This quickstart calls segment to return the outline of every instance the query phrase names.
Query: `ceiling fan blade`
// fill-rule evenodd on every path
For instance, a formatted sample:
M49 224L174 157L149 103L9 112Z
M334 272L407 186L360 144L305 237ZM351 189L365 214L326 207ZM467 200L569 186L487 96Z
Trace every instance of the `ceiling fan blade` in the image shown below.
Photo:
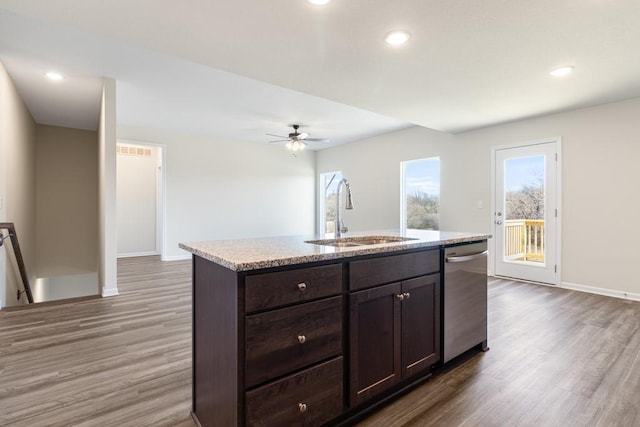
M305 141L318 142L329 142L329 139L317 138L306 138Z
M272 134L266 133L266 135L280 138L284 138L285 140L289 138L286 136Z
M275 143L289 141L289 139L280 139L282 140L267 141L270 143Z
M307 139L310 135L308 133L304 132L300 133L298 133L297 138L300 139Z

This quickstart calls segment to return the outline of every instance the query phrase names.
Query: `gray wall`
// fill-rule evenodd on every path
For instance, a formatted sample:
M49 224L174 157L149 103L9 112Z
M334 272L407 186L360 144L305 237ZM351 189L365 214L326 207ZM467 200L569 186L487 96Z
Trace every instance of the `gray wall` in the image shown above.
M492 232L491 183L491 147L560 136L562 140L562 187L561 214L562 218L561 273L562 285L588 287L595 291L640 299L640 282L635 271L635 241L638 236L637 223L640 206L637 185L640 180L640 169L637 165L640 154L640 98L520 121L455 135L417 127L344 146L319 152L317 159L318 173L341 170L350 181L358 206L344 216L351 230L399 228L400 161L435 156L441 157L441 230ZM484 209L477 209L477 200L484 200Z
M91 273L95 273L97 269L98 225L98 167L97 132L42 125L37 125L37 268L39 277L47 277ZM94 289L92 294L97 294L99 289Z
M24 104L3 65L0 62L0 198L2 202L0 209L0 222L14 222L30 282L35 281L36 265L36 176L35 161L36 157L35 140L35 122ZM16 291L23 288L15 261L14 252L8 243L0 249L0 307L27 302L24 295L19 303L16 298Z

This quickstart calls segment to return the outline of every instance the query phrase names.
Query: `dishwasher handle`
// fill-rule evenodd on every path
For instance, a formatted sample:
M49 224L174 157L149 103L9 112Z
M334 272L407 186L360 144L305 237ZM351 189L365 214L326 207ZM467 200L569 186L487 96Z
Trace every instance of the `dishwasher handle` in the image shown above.
M461 256L446 256L445 259L446 262L454 263L459 262L465 262L486 257L488 253L488 250L486 250L481 252L473 254Z

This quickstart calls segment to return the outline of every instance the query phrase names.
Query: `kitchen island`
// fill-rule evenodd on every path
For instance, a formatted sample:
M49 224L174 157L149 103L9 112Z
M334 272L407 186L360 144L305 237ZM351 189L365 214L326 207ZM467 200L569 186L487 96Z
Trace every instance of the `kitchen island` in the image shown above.
M179 246L193 254L193 418L200 426L285 425L333 425L345 422L425 380L442 358L442 248L486 241L488 234L429 231L385 232L351 233L343 239L325 239L312 236L300 236L184 243ZM486 348L486 336L473 343Z

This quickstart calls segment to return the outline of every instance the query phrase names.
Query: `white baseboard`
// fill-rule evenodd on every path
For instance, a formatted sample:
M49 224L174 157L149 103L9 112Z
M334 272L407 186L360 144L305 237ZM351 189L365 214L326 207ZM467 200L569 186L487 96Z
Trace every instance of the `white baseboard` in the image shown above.
M161 258L162 261L172 261L189 260L193 257L192 256L191 254L187 254L185 255L163 256Z
M562 282L557 286L564 289L574 290L594 294L612 297L637 301L640 301L640 294L622 291L583 285L566 282Z
M522 282L539 285L554 287L599 295L636 301L640 301L640 294L622 291L596 287L583 285L567 282L561 282L556 285L543 283L524 280L497 276L491 274L487 275L499 279L512 280Z
M141 257L144 256L155 256L160 255L160 252L151 251L150 252L130 253L122 254L118 254L117 257L118 258Z
M102 297L108 297L115 296L119 295L117 288L109 288L107 289L103 287L102 290Z

